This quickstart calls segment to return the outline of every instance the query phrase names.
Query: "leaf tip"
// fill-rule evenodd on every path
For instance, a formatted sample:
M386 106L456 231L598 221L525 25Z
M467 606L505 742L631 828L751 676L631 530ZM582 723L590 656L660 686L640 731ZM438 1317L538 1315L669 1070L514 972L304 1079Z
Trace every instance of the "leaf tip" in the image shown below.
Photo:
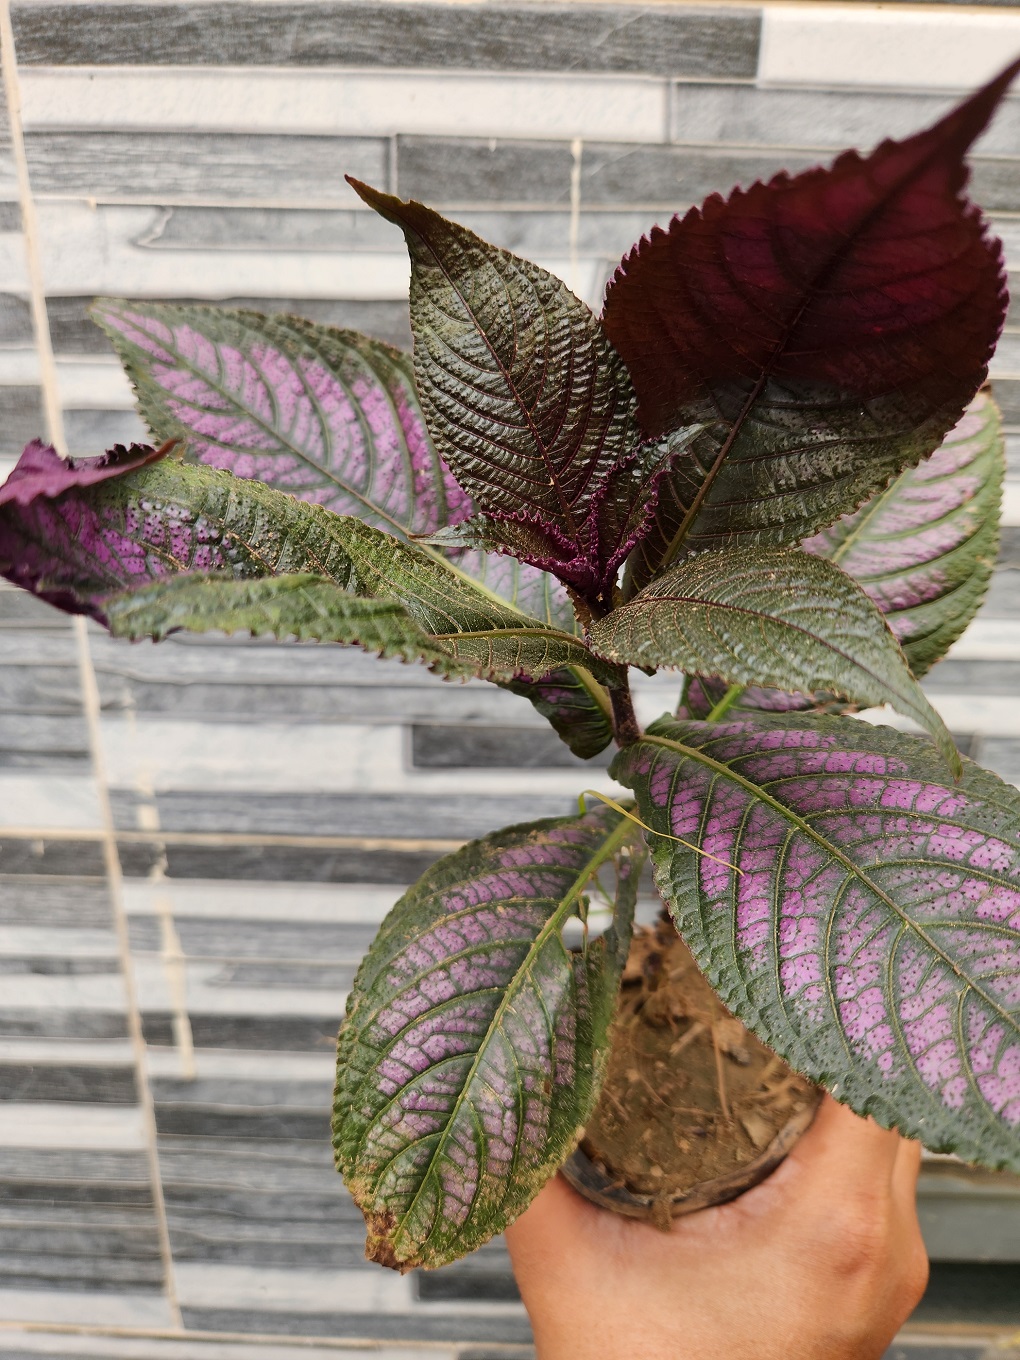
M396 1216L390 1211L384 1210L364 1213L367 1232L365 1258L387 1268L394 1270L402 1275L407 1273L414 1268L414 1262L398 1259L392 1243L392 1235L397 1225Z

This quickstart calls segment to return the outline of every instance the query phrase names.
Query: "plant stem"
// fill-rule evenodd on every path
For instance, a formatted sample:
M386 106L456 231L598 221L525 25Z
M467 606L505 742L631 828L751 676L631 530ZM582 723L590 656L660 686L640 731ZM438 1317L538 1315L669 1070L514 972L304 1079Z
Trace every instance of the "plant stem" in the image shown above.
M745 686L741 684L732 684L721 699L716 703L707 716L706 721L713 722L720 720L740 697L744 691Z
M612 707L614 736L618 745L622 748L639 740L642 733L633 705L631 692L625 670L623 670L620 686L611 686L609 694Z

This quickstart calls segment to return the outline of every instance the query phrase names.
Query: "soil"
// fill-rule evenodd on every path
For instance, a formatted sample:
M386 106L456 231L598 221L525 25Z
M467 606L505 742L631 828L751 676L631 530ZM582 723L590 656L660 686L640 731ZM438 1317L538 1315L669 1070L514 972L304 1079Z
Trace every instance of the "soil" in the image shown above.
M666 1228L690 1195L692 1208L730 1198L764 1177L785 1154L785 1147L809 1122L821 1093L747 1031L723 1006L667 917L656 925L636 930L625 971L612 1033L608 1074L595 1112L580 1146L597 1171L641 1197L653 1197L646 1215ZM705 1183L728 1177L717 1195L704 1196ZM740 1175L744 1167L751 1173L745 1184ZM786 1130L782 1147L773 1146Z

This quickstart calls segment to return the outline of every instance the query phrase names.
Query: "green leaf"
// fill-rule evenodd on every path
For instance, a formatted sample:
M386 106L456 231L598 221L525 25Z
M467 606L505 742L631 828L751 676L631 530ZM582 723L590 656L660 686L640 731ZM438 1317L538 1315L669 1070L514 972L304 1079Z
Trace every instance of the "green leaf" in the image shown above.
M955 769L961 768L951 736L911 675L902 654L877 608L851 578L833 564L797 551L745 548L697 555L665 573L633 599L592 626L589 642L599 654L633 665L675 666L694 674L719 677L729 684L752 684L792 691L829 691L866 705L891 704L929 730Z
M662 720L616 758L611 773L634 790L640 816L649 826L656 881L684 938L724 1002L770 1047L861 1115L869 1115L940 1152L953 1152L984 1165L1020 1171L1020 792L967 760L962 781L954 782L925 740L844 717L730 715L718 724ZM675 837L693 841L705 855L684 847Z
M923 675L952 645L977 613L990 581L998 549L1001 491L1005 468L1004 444L999 413L989 393L981 391L932 458L906 471L856 513L845 517L803 544L806 551L831 559L857 580L884 615L900 643L915 675Z
M426 662L433 670L449 678L466 678L478 672L472 660L459 661L455 643L445 650L417 628L404 609L395 602L349 595L333 582L311 575L268 577L252 580L234 579L218 574L187 574L108 598L103 604L111 634L135 640L150 637L158 641L174 631L239 633L283 639L311 640L357 645L380 656Z
M404 231L412 266L410 301L416 380L431 435L461 483L482 510L553 526L575 543L599 488L615 465L641 442L631 381L594 315L556 276L491 244L419 203L404 201L352 180L353 188L373 208Z
M395 905L358 972L339 1039L333 1127L336 1162L367 1221L369 1258L398 1269L439 1266L460 1257L501 1231L521 1213L574 1147L596 1100L604 1069L608 1031L628 944L641 860L633 851L634 826L616 813L602 807L583 816L541 821L494 833L441 860ZM567 919L582 914L600 869L615 868L613 928L581 954L568 951L561 935Z
M561 668L533 682L505 681L504 688L529 699L538 713L545 717L573 754L583 759L593 758L606 748L613 739L612 711L609 697L604 687L582 666Z

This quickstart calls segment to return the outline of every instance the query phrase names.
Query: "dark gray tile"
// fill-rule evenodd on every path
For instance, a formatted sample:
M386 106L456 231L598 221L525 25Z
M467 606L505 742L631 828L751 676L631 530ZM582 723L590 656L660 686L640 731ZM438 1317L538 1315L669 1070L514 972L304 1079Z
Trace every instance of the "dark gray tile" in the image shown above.
M946 1323L1012 1327L1020 1326L1020 1264L984 1264L945 1262L933 1262L928 1287L922 1300L912 1317L913 1323Z
M0 876L23 875L44 875L78 877L100 877L104 871L102 848L98 841L74 840L54 840L0 836Z
M322 324L357 330L405 348L411 344L407 301L371 301L229 296L214 299L183 296L169 300L181 303L211 304L270 313L279 312L301 316ZM58 354L109 354L112 347L103 332L88 318L87 311L93 300L93 295L52 297L46 302L54 351ZM178 214L197 214L199 222L207 221L206 214L233 223L235 214L245 218L251 210L246 209L174 208L170 221L176 221ZM329 212L298 215L320 218L346 217L350 214ZM277 212L283 217L291 216L290 210L257 210L264 219ZM70 413L84 418L86 412ZM194 220L185 216L185 224Z
M0 1147L0 1197L24 1195L51 1198L66 1194L73 1197L92 1189L85 1182L96 1182L97 1203L105 1196L113 1203L147 1203L138 1197L142 1192L135 1183L142 1183L148 1196L148 1164L144 1153L131 1151L108 1151L93 1149L32 1147L12 1149Z
M22 64L290 65L521 70L635 71L650 74L752 78L757 68L760 11L733 7L640 8L611 5L467 5L351 3L234 5L211 3L202 5L105 4L100 25L88 4L19 5L14 8L15 39Z
M365 1227L343 1231L330 1223L318 1234L306 1235L305 1229L277 1223L273 1225L254 1224L246 1231L238 1226L221 1237L217 1236L215 1223L199 1216L190 1226L178 1224L174 1215L170 1235L175 1261L196 1263L219 1263L275 1269L308 1270L364 1268Z
M188 1013L195 1048L262 1050L280 1052L304 1052L333 1053L341 1015L337 1012L320 1017L276 1015L236 1017ZM143 1030L146 1041L153 1046L170 1047L175 1044L173 1017L167 1013L147 1012L143 1015Z
M197 1330L253 1333L264 1332L280 1335L370 1339L416 1342L455 1342L464 1341L531 1342L531 1333L526 1317L494 1316L467 1316L457 1313L445 1314L422 1310L404 1314L314 1313L261 1312L223 1309L186 1308L182 1310L185 1327Z
M119 973L119 961L116 955L116 941L112 934L109 941L111 953L107 958L87 956L83 957L46 955L34 956L5 956L0 959L0 977L23 976L49 977L90 976L106 976Z
M440 800L407 794L282 794L232 792L173 791L156 794L161 830L171 835L175 832L202 832L318 836L466 839L508 825L545 816L565 816L577 807L567 796L516 796L452 794ZM121 790L111 795L116 823L125 830L137 826L135 811L137 796Z
M570 144L547 141L399 136L397 140L397 190L401 197L412 197L436 204L479 204L484 203L569 205L573 159Z
M122 1039L128 1037L127 1017L121 1012L112 1013L87 1010L17 1010L0 1008L0 1035L51 1039L90 1040Z
M121 410L100 410L68 409L63 412L66 442L69 453L78 456L91 456L119 444L150 443L150 436L146 426L136 412Z
M10 456L20 454L25 445L33 439L45 436L45 422L43 414L41 389L36 386L19 386L0 386L0 455Z
M0 344L26 346L32 345L34 341L34 333L29 299L10 293L0 293ZM6 230L3 221L3 209L8 205L0 204L0 231Z
M607 751L593 761L584 761L575 756L551 729L525 729L506 727L435 725L415 725L412 730L413 764L419 768L558 768L608 765L613 753Z
M0 1064L0 1102L42 1102L135 1105L137 1096L134 1070L128 1067L64 1064L27 1065L5 1062Z
M353 194L343 177L348 173L381 187L387 181L388 145L385 139L202 133L177 134L94 131L70 132L26 132L26 147L33 187L37 193L141 199L206 196L213 199L270 198L283 202L348 201Z
M509 1266L503 1270L463 1269L456 1266L432 1272L421 1272L416 1279L418 1298L427 1303L449 1302L500 1303L519 1301L520 1294Z
M985 1360L986 1348L985 1343L953 1345L934 1345L925 1343L915 1344L905 1342L896 1344L885 1353L883 1360Z
M81 879L61 883L6 879L0 888L0 926L45 924L48 929L71 927L81 929L113 929L113 917L109 892L104 882Z
M234 1140L238 1138L298 1141L330 1140L330 1118L328 1109L310 1113L290 1111L254 1112L249 1111L231 1112L218 1109L158 1103L155 1110L157 1131L161 1134L196 1135Z

